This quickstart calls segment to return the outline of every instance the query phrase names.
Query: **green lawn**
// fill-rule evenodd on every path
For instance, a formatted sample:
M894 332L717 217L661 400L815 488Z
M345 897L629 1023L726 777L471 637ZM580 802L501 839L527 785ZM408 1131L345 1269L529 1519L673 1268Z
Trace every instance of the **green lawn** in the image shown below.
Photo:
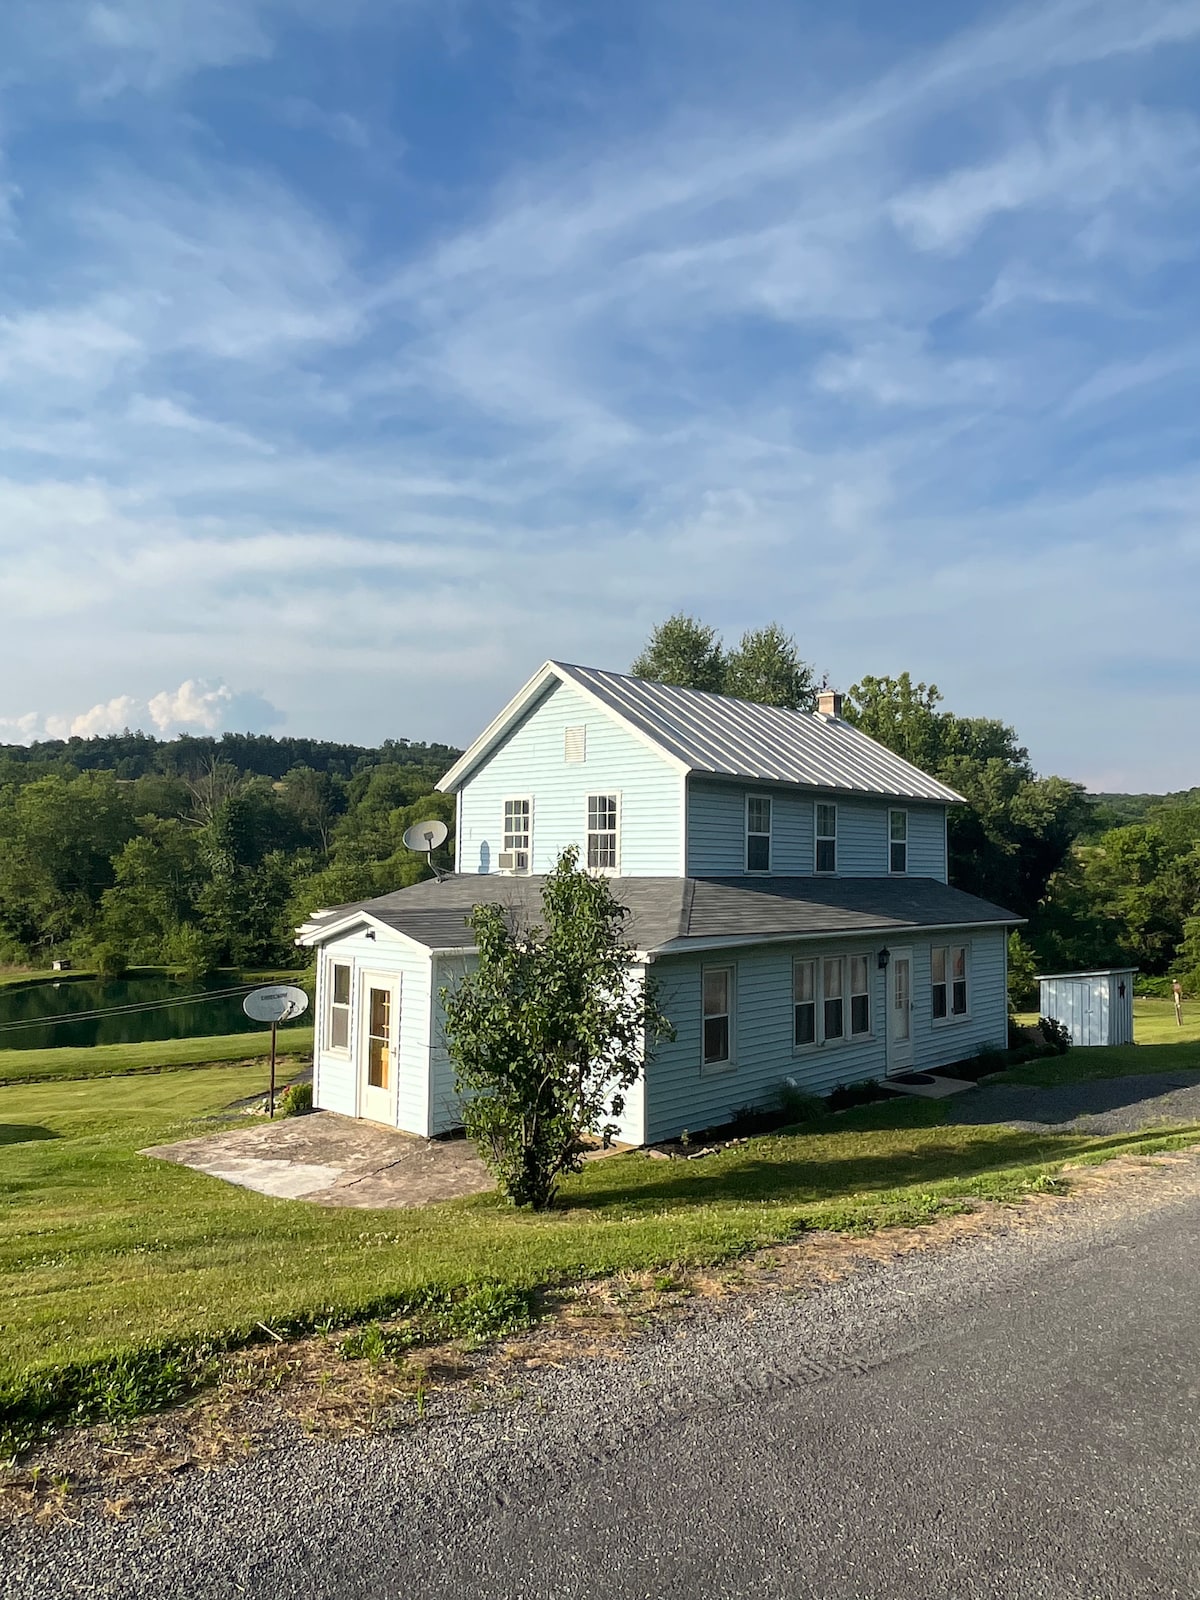
M190 1067L262 1057L269 1051L269 1031L126 1044L34 1050L0 1050L0 1086L88 1079ZM313 1027L287 1025L278 1031L278 1052L312 1059Z
M1200 1069L1200 1001L1185 1001L1183 1027L1177 1026L1171 1001L1146 998L1134 1000L1134 1045L1109 1048L1072 1048L1063 1056L1051 1057L1011 1069L991 1082L1049 1086L1072 1082L1112 1078L1131 1074L1192 1069ZM1036 1022L1036 1015L1020 1020Z
M230 1102L264 1086L260 1064L140 1077L21 1085L0 1090L0 1419L58 1410L91 1363L208 1340L231 1345L252 1337L259 1322L285 1332L416 1305L424 1293L495 1282L526 1288L625 1269L710 1262L812 1227L848 1228L927 1219L948 1202L970 1196L1012 1197L1065 1158L1163 1147L1170 1135L1104 1140L1002 1129L947 1126L940 1104L913 1099L875 1104L788 1135L765 1137L697 1162L663 1162L634 1151L593 1163L566 1187L561 1207L545 1217L515 1213L490 1195L413 1211L348 1211L262 1197L183 1168L141 1157L138 1148L213 1128Z

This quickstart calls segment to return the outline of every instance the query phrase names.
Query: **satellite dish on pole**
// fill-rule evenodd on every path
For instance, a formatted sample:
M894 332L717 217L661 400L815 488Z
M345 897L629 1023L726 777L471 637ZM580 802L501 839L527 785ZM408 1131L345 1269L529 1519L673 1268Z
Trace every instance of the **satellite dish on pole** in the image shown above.
M257 989L246 995L243 1001L243 1009L246 1015L256 1021L274 1024L289 1021L303 1013L308 1007L308 996L304 990L296 986L276 985Z
M308 1008L308 994L298 986L274 985L256 989L243 998L243 1010L250 1019L271 1024L270 1083L268 1101L268 1114L273 1118L275 1105L276 1060L276 1031L279 1023L289 1021L300 1015Z
M447 841L449 829L439 818L416 822L404 831L403 840L405 847L415 852L426 853L429 867L439 880L444 875L432 862L432 852Z

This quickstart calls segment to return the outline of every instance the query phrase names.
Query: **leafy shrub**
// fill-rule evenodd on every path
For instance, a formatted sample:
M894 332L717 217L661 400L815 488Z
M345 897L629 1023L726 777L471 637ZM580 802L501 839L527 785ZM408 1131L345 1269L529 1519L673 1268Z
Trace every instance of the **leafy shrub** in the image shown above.
M313 1110L313 1085L309 1082L301 1082L287 1085L278 1098L278 1112L285 1117L307 1114Z
M1018 1022L1013 1016L1009 1016L1007 1028L1007 1045L1010 1050L1022 1049L1031 1042L1030 1031L1025 1025Z
M829 1111L833 1112L851 1109L861 1105L868 1104L887 1097L888 1092L877 1079L872 1078L848 1085L838 1084L826 1099L826 1105Z
M785 1079L778 1092L778 1105L787 1124L811 1121L826 1114L829 1108L824 1098L805 1091L792 1081Z
M1038 1023L1038 1027L1047 1045L1051 1046L1055 1054L1065 1054L1072 1044L1071 1034L1068 1026L1057 1019L1040 1017Z
M105 979L119 979L125 976L129 965L127 954L121 947L108 943L99 943L93 949L93 959L98 975Z

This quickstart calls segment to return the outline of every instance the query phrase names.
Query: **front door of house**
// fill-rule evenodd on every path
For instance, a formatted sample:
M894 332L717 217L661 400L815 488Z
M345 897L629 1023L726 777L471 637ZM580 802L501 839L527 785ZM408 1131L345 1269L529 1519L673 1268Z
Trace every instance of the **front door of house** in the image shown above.
M363 982L363 1025L360 1036L363 1042L359 1067L360 1073L359 1113L366 1119L394 1126L396 1121L395 1110L396 1046L399 1024L398 983L395 978L365 974Z
M913 1061L912 1016L912 953L909 948L892 951L886 972L887 994L887 1073L892 1076L911 1070Z

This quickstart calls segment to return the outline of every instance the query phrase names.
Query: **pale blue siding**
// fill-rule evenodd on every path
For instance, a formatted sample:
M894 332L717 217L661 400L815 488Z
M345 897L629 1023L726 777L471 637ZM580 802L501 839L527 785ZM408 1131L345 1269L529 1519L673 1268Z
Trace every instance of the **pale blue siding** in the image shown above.
M532 799L532 872L551 872L561 851L567 844L585 845L587 795L614 792L620 795L620 874L629 876L680 875L682 871L683 775L672 761L599 709L574 686L557 684L537 703L461 790L457 870L468 873L495 873L501 847L504 799L528 796ZM564 757L564 730L576 726L586 727L586 760L570 764Z
M808 875L814 871L815 798L781 789L692 778L688 787L688 874L695 876L730 876L745 872L745 811L747 794L770 794L772 799L772 872L781 875ZM838 799L837 875L883 877L889 873L889 811L896 808L885 802ZM909 805L908 810L908 876L933 878L946 882L945 807Z
M391 1125L405 1131L423 1135L429 1134L429 1050L431 998L431 952L380 933L373 942L361 930L325 945L319 953L315 1021L314 1102L319 1108L350 1116L358 1116L364 1052L362 1018L365 977L374 974L392 981L398 1006L398 1030L394 1043ZM334 962L351 965L350 1041L347 1051L332 1051L328 1043L330 968Z
M875 962L880 941L849 940L800 942L665 958L655 964L664 1010L678 1030L675 1042L663 1045L646 1072L645 1139L651 1142L725 1122L741 1106L770 1101L788 1075L813 1094L826 1094L839 1084L886 1076L885 977ZM1006 1037L1005 935L1002 929L913 938L913 1068L941 1067L973 1055L985 1044L1003 1045ZM798 1051L793 1049L792 963L795 956L867 954L872 997L872 1034L864 1040L843 1040ZM721 1070L701 1069L701 973L704 965L735 966L734 1066ZM971 947L970 1017L950 1023L932 1022L929 949L932 943L965 942Z

